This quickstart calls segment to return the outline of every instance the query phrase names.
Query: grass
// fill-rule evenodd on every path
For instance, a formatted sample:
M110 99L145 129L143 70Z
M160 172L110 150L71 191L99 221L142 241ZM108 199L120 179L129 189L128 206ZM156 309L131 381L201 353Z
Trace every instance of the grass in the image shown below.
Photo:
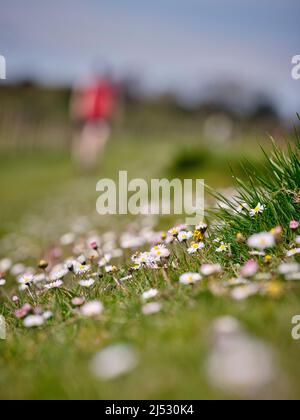
M98 299L103 302L105 310L97 320L86 319L74 314L69 296L62 289L53 290L39 298L39 305L54 311L54 318L38 329L26 330L14 316L12 304L2 295L0 312L5 316L8 326L7 341L0 341L0 399L176 399L233 398L238 396L227 390L218 390L209 383L206 374L206 361L212 350L210 334L212 322L219 316L228 315L236 317L248 332L270 344L275 350L279 367L283 371L281 387L270 387L267 394L274 398L300 398L300 369L299 358L300 342L291 339L291 319L299 310L299 290L295 285L282 283L285 291L277 296L257 295L240 302L233 301L228 294L217 296L207 280L190 288L178 284L179 274L188 271L198 271L203 258L213 261L216 255L208 243L208 250L201 259L184 254L182 248L176 245L172 258L179 261L179 267L167 269L173 287L166 284L162 271L157 276L147 269L134 273L134 281L126 282L126 289L113 287L107 290L107 285L114 285L112 276L107 275L92 289L86 292L89 299ZM99 176L116 177L118 169L128 169L130 177L138 176L147 178L164 176L169 167L176 168L177 173L184 173L178 162L178 148L182 147L178 141L142 143L137 140L124 138L118 142L114 139L109 146L106 158L97 175L86 177L74 173L67 156L43 155L1 159L0 172L2 203L0 214L2 224L0 235L4 241L11 232L17 233L16 242L8 245L15 253L7 255L2 247L2 256L18 255L20 239L27 235L29 227L38 253L32 254L28 261L33 265L48 252L47 244L69 230L79 215L85 215L91 222L91 227L103 233L113 229L118 233L127 226L128 220L97 218L94 211L96 198L95 185ZM130 374L109 382L98 381L89 370L89 360L100 349L112 343L131 343L139 354L139 366ZM234 243L236 231L242 231L246 235L261 227L268 228L274 224L283 223L292 215L297 216L299 208L279 220L265 220L266 225L252 227L239 224L239 218L222 212L218 216L236 223L230 231L223 228L220 233ZM223 171L216 177L217 168L206 165L194 166L194 176L212 180L215 186L232 185L229 168L224 176L227 155L221 158ZM141 293L151 286L157 287L160 291L161 312L150 317L141 314ZM226 281L239 270L235 260L221 263L226 267L225 274L219 281ZM279 170L285 170L283 178L289 190L295 179L286 177L290 165L282 165L282 159ZM76 288L71 278L66 282L66 288L71 295L76 295ZM26 218L31 214L42 223L34 232L32 220ZM116 260L122 271L122 276L126 271L127 263ZM9 279L9 293L16 291L13 279ZM31 301L30 296L23 292L20 302ZM275 178L271 177L271 192L277 188ZM261 271L271 271L260 259ZM240 185L244 193L249 184L242 180ZM71 248L64 249L64 257L70 256ZM214 164L214 153L205 159ZM271 169L278 170L275 157ZM273 268L282 257L276 255Z

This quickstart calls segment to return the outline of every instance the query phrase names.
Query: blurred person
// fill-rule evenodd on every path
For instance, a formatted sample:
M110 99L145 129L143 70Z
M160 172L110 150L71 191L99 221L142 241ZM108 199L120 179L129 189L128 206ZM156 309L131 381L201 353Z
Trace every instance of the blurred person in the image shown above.
M106 76L98 76L87 82L75 88L71 100L71 114L75 125L72 143L72 157L75 165L85 172L90 172L96 169L97 163L102 156L107 142L111 133L113 118L116 110L118 94L117 90L110 77Z

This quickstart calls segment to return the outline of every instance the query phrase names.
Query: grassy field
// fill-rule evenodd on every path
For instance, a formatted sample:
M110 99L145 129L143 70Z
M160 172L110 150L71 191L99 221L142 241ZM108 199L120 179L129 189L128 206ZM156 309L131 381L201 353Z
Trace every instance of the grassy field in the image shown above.
M147 399L262 398L300 398L300 369L299 358L300 342L291 338L291 317L300 313L299 290L292 282L282 293L270 295L257 294L244 300L236 301L226 294L218 294L206 280L191 287L178 284L179 275L187 271L198 271L203 260L182 255L182 249L174 247L180 267L170 267L167 274L171 285L166 281L163 270L154 275L142 269L124 287L105 289L114 284L112 276L105 276L96 287L80 293L90 299L98 299L104 304L104 311L95 319L88 319L75 314L63 289L50 290L47 296L42 295L38 304L53 311L54 317L41 327L28 330L14 316L12 303L8 302L4 288L0 289L1 310L7 321L7 340L0 341L0 399L98 398L103 399ZM231 187L232 179L228 164L238 171L238 161L243 155L260 165L262 158L257 143L236 144L220 152L213 148L203 147L195 137L183 144L178 136L165 140L157 138L152 141L119 136L113 139L108 147L105 159L94 176L82 176L74 170L67 154L43 153L20 156L1 156L0 161L0 184L1 196L0 219L0 258L11 257L14 263L21 261L36 267L38 260L48 255L50 245L57 245L61 235L77 229L80 218L85 217L88 232L104 233L113 230L119 235L133 218L101 217L96 214L96 182L101 177L116 178L119 170L129 170L129 177L160 178L165 176L205 178L207 183L216 188ZM275 379L258 390L241 393L228 386L218 387L210 380L207 373L210 357L214 350L212 326L215 320L227 314L237 319L248 337L261 341L273 350ZM126 343L135 349L138 365L132 372L109 381L96 378L90 368L90 361L94 354L110 344ZM158 288L161 309L158 313L147 316L142 313L141 293L151 287ZM170 217L153 221L157 227L167 229L175 223L184 221ZM238 271L237 267L229 264L224 279L228 280ZM21 303L34 303L26 292L20 293ZM18 293L15 284L8 277L9 293ZM265 362L258 352L257 366ZM66 259L71 251L68 247L63 253ZM70 287L75 296L77 289ZM128 261L121 268L128 266Z

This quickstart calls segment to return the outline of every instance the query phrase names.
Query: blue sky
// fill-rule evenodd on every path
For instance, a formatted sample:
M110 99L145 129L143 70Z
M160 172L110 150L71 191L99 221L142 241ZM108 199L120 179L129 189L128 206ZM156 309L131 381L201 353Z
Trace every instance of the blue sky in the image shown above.
M208 84L224 80L232 80L242 83L249 88L264 90L275 98L287 112L300 110L300 82L291 79L291 60L293 55L300 54L300 0L209 0L158 0L146 1L138 0L0 0L0 53L6 57L8 78L27 75L46 82L58 83L74 81L87 74L95 61L111 63L118 74L133 73L139 76L148 90L155 91L166 88L175 88L180 91L191 92Z

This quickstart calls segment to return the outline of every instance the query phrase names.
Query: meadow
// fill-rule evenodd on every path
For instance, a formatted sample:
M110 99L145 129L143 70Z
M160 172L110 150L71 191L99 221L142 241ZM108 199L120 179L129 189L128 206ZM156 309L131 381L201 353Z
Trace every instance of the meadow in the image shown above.
M83 176L72 167L67 150L37 150L26 153L3 152L0 161L1 219L0 234L0 269L4 283L0 286L1 312L6 322L6 340L0 340L0 399L202 399L225 398L300 398L300 341L292 339L292 318L300 313L298 280L299 273L298 236L300 176L299 147L292 138L293 151L288 151L286 146L273 150L274 160L270 163L272 141L250 137L224 147L204 144L196 130L171 131L166 132L116 131L96 174ZM117 178L119 170L127 170L130 177L143 177L148 180L154 177L204 178L217 194L215 198L207 193L209 207L217 200L223 202L222 208L207 218L207 226L185 227L180 217L100 217L96 212L96 182L103 177ZM240 188L240 197L232 202L233 186ZM239 167L242 157L247 157L246 173ZM264 142L266 157L260 149L259 142ZM233 179L231 167L240 179ZM264 231L264 238L252 236Z

